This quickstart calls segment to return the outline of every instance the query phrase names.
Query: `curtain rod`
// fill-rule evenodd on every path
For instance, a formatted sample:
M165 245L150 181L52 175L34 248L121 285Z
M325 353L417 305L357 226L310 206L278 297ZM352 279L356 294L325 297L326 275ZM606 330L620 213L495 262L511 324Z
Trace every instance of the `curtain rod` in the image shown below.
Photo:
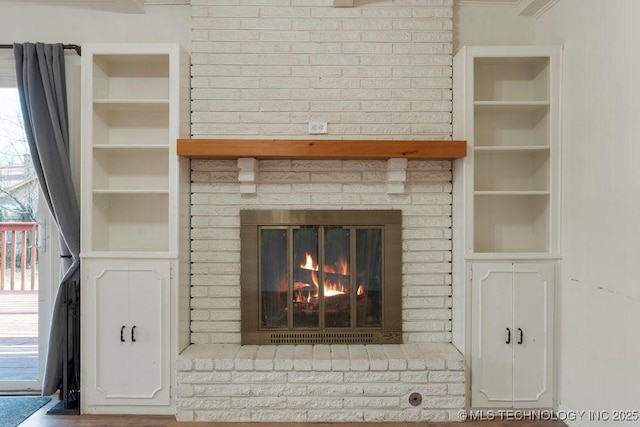
M63 44L63 48L65 49L74 50L80 57L81 55L81 47L80 45L72 44ZM13 44L0 44L0 49L13 49Z

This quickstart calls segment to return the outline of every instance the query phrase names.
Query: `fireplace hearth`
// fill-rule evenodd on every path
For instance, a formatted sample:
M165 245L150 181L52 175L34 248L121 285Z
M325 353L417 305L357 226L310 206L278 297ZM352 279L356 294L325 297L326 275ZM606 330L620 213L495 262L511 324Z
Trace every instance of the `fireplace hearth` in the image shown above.
M241 304L242 344L345 344L402 343L401 316L401 212L394 210L241 210Z

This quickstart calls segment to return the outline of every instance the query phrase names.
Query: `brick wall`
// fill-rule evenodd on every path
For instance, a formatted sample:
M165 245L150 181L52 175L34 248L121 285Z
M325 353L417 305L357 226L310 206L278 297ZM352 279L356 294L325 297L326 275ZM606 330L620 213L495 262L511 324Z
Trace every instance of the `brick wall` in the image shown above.
M402 262L403 322L404 342L449 342L451 338L451 239L451 162L409 161L407 171L407 181L404 194L388 194L385 179L386 161L259 161L257 195L241 195L238 180L238 169L235 161L192 161L192 343L240 343L240 228L239 209L402 209Z
M225 422L386 422L461 421L460 411L465 407L465 359L449 344L403 344L399 345L303 345L267 346L202 345L189 347L178 359L176 418L180 421ZM423 399L417 406L411 405L411 393L419 393Z
M333 0L192 0L192 133L194 138L234 137L239 138L308 138L308 121L327 121L331 139L451 139L452 0L356 0L353 8L332 8ZM259 161L256 195L241 194L235 161L192 161L192 342L200 344L240 343L240 272L239 209L403 209L403 326L405 343L449 342L451 338L451 163L410 161L404 194L387 194L385 161Z
M250 136L269 137L300 137L308 135L308 121L328 121L330 136L338 138L405 138L448 139L451 135L452 0L355 0L353 8L333 8L333 0L192 0L192 133L195 137Z
M389 191L386 161L257 161L255 194L246 193L247 183L240 184L238 162L231 160L192 160L192 300L191 345L177 360L177 419L181 421L360 421L453 421L465 404L464 359L450 343L451 337L451 161L408 161L404 192ZM355 8L332 8L333 0L192 0L192 133L194 138L308 138L308 121L328 122L329 139L451 139L452 0L354 0ZM402 293L403 345L261 346L240 346L240 209L400 209L402 213ZM415 408L408 401L411 392L421 392L425 400Z

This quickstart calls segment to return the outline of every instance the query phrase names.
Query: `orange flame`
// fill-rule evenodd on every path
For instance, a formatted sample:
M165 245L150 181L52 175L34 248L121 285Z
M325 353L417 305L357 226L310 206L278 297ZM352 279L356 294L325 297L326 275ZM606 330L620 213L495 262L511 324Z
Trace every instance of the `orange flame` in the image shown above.
M340 259L337 265L333 266L329 265L325 265L324 270L327 273L345 275L349 275L349 265L347 260L343 258L344 259Z
M347 289L340 283L332 283L328 281L325 281L324 288L324 293L325 297L329 297L338 295L342 295L347 293Z
M364 293L364 287L361 283L361 286L360 284L357 290L357 296L361 296L364 295L365 291Z
M297 293L295 297L295 302L310 302L311 298L318 298L319 281L318 274L318 264L310 253L305 253L305 263L301 264L299 268L311 271L311 279L313 283L311 284L296 283L294 287L298 289L312 285L316 287L315 292L310 292L304 295ZM330 297L340 295L348 294L348 290L340 283L333 283L328 280L325 280L324 287L324 297ZM325 266L323 270L327 273L345 275L345 276L349 275L349 266L347 260L341 259L336 268L333 266Z
M318 293L310 290L305 291L301 290L299 290L294 293L294 302L298 303L305 302L309 303L313 298L317 298Z
M300 268L313 271L318 271L318 266L311 254L307 253L305 255L305 263L300 265Z

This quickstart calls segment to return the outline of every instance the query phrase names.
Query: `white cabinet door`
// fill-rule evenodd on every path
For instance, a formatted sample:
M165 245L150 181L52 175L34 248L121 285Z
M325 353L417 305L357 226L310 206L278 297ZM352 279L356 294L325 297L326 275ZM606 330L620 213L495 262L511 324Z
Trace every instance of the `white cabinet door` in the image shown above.
M169 313L164 308L163 290L168 289L169 272L168 263L164 263L162 270L150 266L134 265L130 267L130 298L131 304L129 317L131 328L131 334L128 338L132 354L130 361L131 378L136 378L130 382L129 396L135 399L148 400L154 400L155 404L169 404L169 386L165 373L169 372L167 349L168 340L164 338L168 336L169 326L166 322L169 318Z
M516 408L537 407L551 407L553 395L552 379L553 345L552 321L553 305L554 265L550 263L474 263L472 281L472 406L480 408L487 407L512 407Z
M515 330L514 351L514 407L551 407L553 392L553 370L551 369L553 352L552 329L550 322L553 317L553 300L554 268L553 264L535 263L537 264L514 264L514 326Z
M170 272L170 261L86 260L86 296L85 315L89 329L85 336L89 341L86 361L92 365L86 372L94 377L89 380L90 385L85 396L88 405L169 405L169 327L168 296Z
M90 272L96 275L91 285L95 288L95 366L95 392L91 401L105 401L118 397L126 396L128 392L129 376L130 343L121 342L120 331L125 338L125 323L128 323L130 308L128 271L125 264L119 268L115 266L98 266Z
M512 301L513 295L513 276L512 265L507 263L495 263L491 264L473 264L473 291L472 374L472 401L474 407L511 407L513 399L513 331L512 327L513 319Z

